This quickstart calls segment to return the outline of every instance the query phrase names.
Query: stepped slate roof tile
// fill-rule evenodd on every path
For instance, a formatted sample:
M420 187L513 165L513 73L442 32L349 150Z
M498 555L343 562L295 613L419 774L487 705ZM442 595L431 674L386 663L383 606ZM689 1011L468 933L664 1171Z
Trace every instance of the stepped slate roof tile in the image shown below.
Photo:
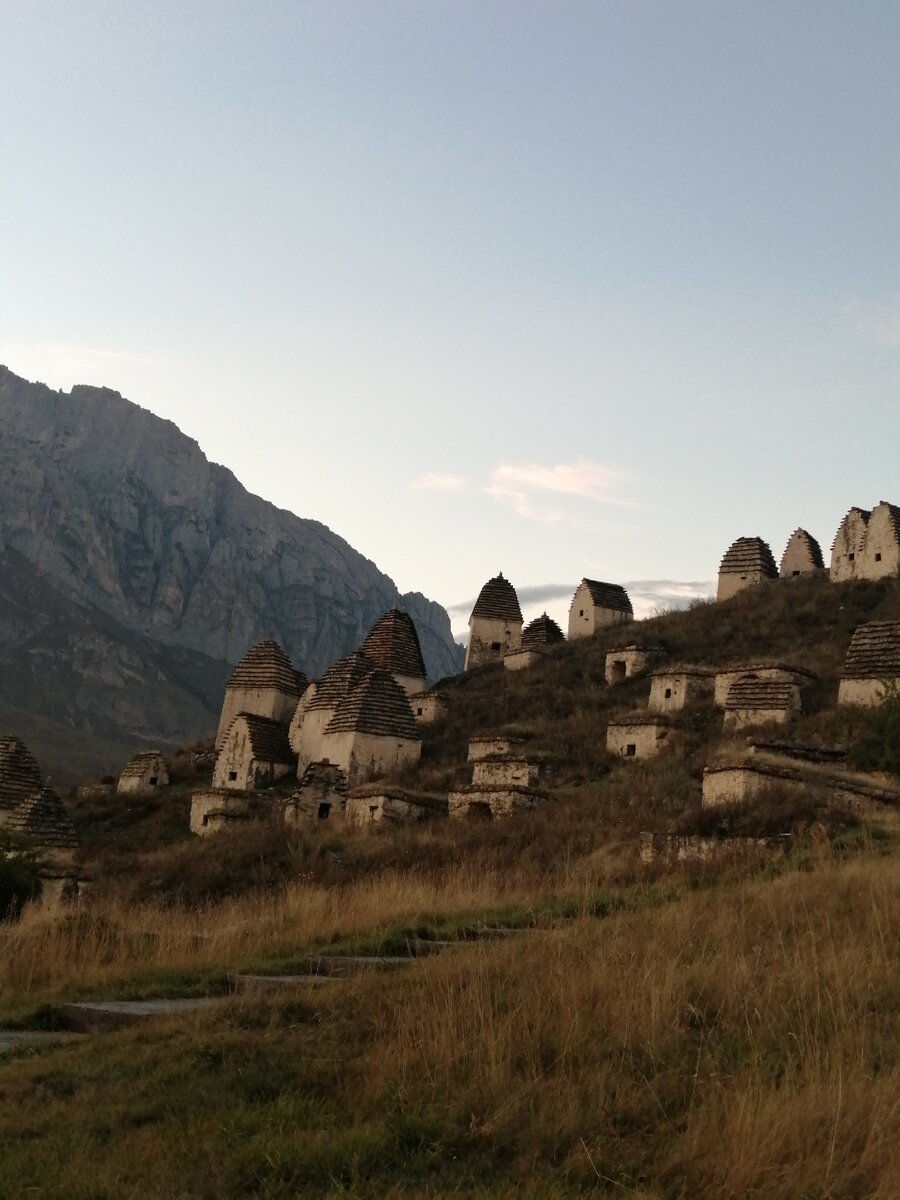
M35 758L22 740L14 736L0 737L0 811L9 811L19 806L27 797L40 790L43 784L43 778Z
M74 825L63 803L55 792L48 786L43 786L36 792L30 795L11 815L7 822L7 828L29 839L40 849L75 849L79 845Z
M625 588L620 585L584 578L580 586L587 586L590 595L593 602L597 607L629 614L633 614L632 604Z
M409 614L397 608L393 608L381 617L364 640L361 650L376 665L395 674L425 679L426 670L415 625Z
M309 702L308 711L327 709L335 709L343 698L359 684L365 676L376 669L376 665L362 651L355 651L334 663L317 683L315 694Z
M357 732L420 741L421 736L406 694L390 673L380 668L375 668L340 702L324 733Z
M290 745L288 733L289 725L251 713L242 712L237 715L229 728L229 736L237 724L242 721L246 724L250 745L252 758L258 762L281 763L295 763L297 757Z
M879 621L861 625L854 632L846 657L842 674L844 678L900 678L900 621Z
M795 541L801 543L808 554L812 566L817 569L824 569L824 561L822 552L819 542L807 531L799 527L792 534L788 540L780 565L780 570L784 569L785 559Z
M522 650L535 649L565 641L565 637L559 625L545 612L526 626L522 632L521 645Z
M852 517L857 516L861 519L863 525L867 526L871 515L871 510L866 510L854 505L848 511L842 519L835 534L831 547L833 552L841 532L850 521Z
M767 680L751 677L740 677L729 688L724 707L729 710L741 709L762 710L787 710L796 703L798 696L798 685L788 682Z
M287 655L277 642L268 638L252 648L236 666L227 684L227 689L250 688L272 688L291 696L299 697L309 682L304 674L295 670Z
M481 617L521 623L522 615L517 595L513 585L500 574L491 579L483 586L472 611L471 617Z
M751 571L758 571L765 577L774 579L778 577L778 570L769 545L760 537L740 537L728 549L722 559L719 574L743 573Z
M158 750L140 752L133 756L121 773L120 778L141 777L148 771L156 767L159 761L163 757Z

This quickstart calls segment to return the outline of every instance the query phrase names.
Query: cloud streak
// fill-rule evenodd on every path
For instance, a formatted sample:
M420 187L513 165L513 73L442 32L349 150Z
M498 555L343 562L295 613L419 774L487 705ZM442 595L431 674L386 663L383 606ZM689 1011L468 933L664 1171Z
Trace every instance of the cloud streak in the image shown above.
M428 472L410 481L410 490L419 491L444 492L457 492L465 490L468 485L468 479L464 476L448 472Z
M884 303L867 302L854 299L845 306L845 312L852 322L858 336L868 342L891 347L900 346L900 294L891 294Z
M545 503L535 499L535 495L583 499L597 503L628 504L614 493L621 485L625 477L623 473L601 463L582 460L576 462L545 465L537 463L515 464L501 464L495 467L484 490L496 500L526 519L552 523L568 520L581 520L579 516L558 505L548 507Z

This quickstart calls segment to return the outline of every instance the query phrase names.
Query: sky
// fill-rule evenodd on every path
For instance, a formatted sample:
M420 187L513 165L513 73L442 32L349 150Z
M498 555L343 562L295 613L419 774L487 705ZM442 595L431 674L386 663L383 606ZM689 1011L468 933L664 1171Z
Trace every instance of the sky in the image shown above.
M335 530L407 589L441 601L460 631L482 583L501 570L521 591L526 618L546 609L564 623L574 585L584 576L629 584L639 613L712 590L720 556L737 536L764 536L778 558L793 528L809 528L826 550L846 509L900 498L900 7L895 0L714 2L618 0L321 0L0 0L0 360L16 373L67 390L76 382L108 386L177 424L255 493Z

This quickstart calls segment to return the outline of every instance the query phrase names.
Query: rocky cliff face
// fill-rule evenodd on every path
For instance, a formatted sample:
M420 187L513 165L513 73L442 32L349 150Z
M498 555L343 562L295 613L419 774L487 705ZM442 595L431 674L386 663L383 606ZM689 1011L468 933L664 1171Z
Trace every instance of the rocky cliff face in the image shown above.
M417 593L400 597L392 581L327 527L279 509L247 492L229 470L209 462L197 444L169 423L106 389L78 386L69 395L24 380L0 366L0 565L9 590L17 575L28 572L27 589L52 597L44 606L75 605L82 633L111 622L107 631L122 654L138 654L130 669L138 692L153 670L171 671L175 650L196 653L209 679L226 671L253 643L269 635L279 640L297 665L314 676L358 644L375 620L398 599L416 622L429 675L435 678L460 670L462 656L452 640L447 612ZM22 708L23 674L12 670L10 655L21 657L41 622L8 598L0 618L0 650L6 661L0 703ZM202 685L168 730L159 729L160 740L177 740L205 732L195 705L214 710L220 698L198 697ZM38 665L43 655L35 646L29 670L28 710L49 714L50 696L43 694ZM152 737L155 717L122 714L124 723ZM109 657L100 653L86 677L113 670ZM82 661L71 644L53 649L58 661ZM191 694L190 680L181 675L175 690ZM103 735L100 712L90 722ZM166 657L153 667L154 655Z

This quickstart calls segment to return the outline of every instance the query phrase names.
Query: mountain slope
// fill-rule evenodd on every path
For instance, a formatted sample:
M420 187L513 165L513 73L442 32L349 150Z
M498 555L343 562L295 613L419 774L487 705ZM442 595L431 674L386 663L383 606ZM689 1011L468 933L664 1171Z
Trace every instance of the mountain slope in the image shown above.
M122 734L164 741L191 737L209 730L227 669L253 643L268 635L279 639L296 664L314 676L359 643L375 620L398 599L416 621L429 674L433 679L457 671L462 663L445 610L416 593L400 597L392 580L323 524L294 516L247 492L229 470L208 461L197 444L169 423L106 389L77 386L68 394L27 382L0 366L0 551L3 580L0 602L0 703L117 741ZM174 690L167 700L148 698L155 671ZM121 687L116 705L104 689ZM88 700L83 687L101 689Z

